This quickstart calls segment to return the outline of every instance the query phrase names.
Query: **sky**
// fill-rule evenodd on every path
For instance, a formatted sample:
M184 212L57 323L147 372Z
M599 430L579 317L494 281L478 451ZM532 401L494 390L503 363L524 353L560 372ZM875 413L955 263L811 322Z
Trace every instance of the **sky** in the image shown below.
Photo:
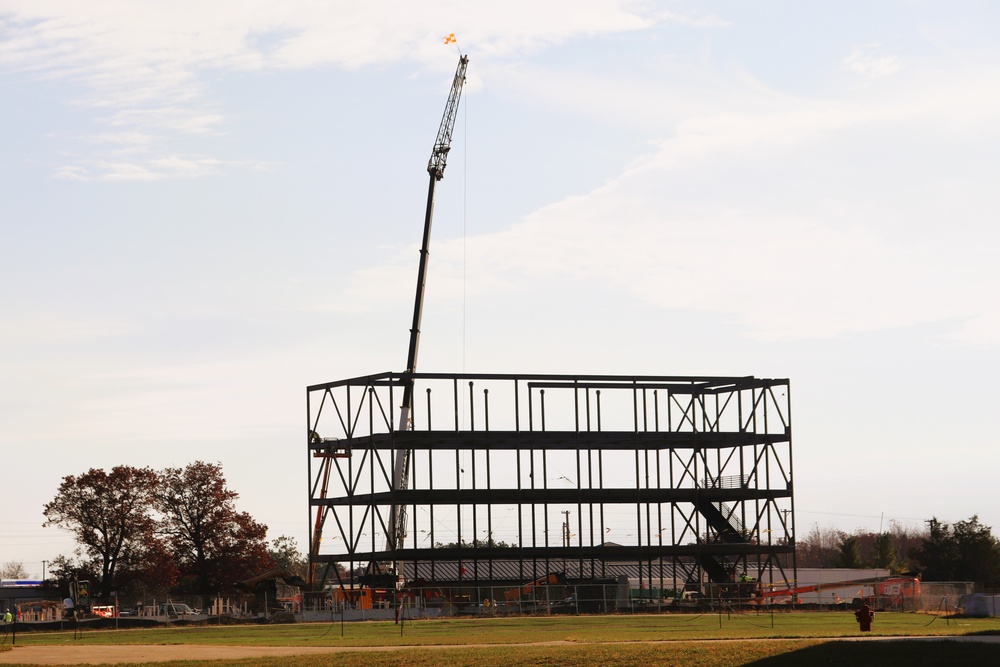
M1000 460L994 419L1000 363L1000 232L995 182L1000 168L1000 5L902 0L824 3L760 0L739 3L606 0L369 2L257 1L0 0L0 563L20 560L34 577L51 558L75 548L68 532L44 527L42 510L65 476L117 465L180 467L197 460L220 462L240 508L305 548L308 528L305 420L306 385L404 368L427 183L426 166L459 54L443 37L453 32L470 63L445 178L439 182L418 369L430 372L760 376L791 379L797 530L919 528L932 516L951 523L976 515L1000 535L993 479Z

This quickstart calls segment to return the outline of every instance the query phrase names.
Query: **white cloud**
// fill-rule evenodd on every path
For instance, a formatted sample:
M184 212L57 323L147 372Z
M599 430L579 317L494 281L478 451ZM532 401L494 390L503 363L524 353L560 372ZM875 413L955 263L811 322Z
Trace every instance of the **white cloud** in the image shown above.
M843 62L847 68L869 79L893 76L893 84L810 99L780 94L746 74L724 75L701 65L668 68L669 86L639 71L630 82L579 71L562 76L521 65L492 70L495 79L533 97L626 124L638 120L661 137L657 150L592 192L541 209L504 233L469 241L469 259L480 264L477 290L494 293L516 290L537 276L558 274L616 282L635 296L665 308L711 307L741 313L750 331L759 336L811 336L910 323L917 318L979 316L973 303L943 297L921 310L892 276L908 276L933 291L922 270L927 246L918 242L901 246L861 223L846 225L826 214L788 210L776 195L767 211L724 196L717 202L678 201L660 193L660 184L694 168L706 174L745 165L748 184L775 193L774 185L752 181L753 160L813 165L809 188L820 193L831 175L816 165L809 151L832 148L869 127L889 132L896 123L935 122L935 132L993 118L1000 108L995 72L966 70L960 77L902 70L902 57L883 54L877 43L857 47ZM254 162L223 160L204 152L179 152L166 138L214 135L227 124L227 110L210 101L204 71L304 68L330 64L355 68L405 58L450 71L454 59L439 37L450 30L488 58L515 57L577 37L642 30L659 21L706 27L726 25L714 17L683 16L620 2L592 0L529 6L527 0L473 8L454 1L418 6L408 3L234 3L149 5L115 0L89 3L45 0L17 3L1 29L7 38L0 48L0 66L83 83L89 91L79 102L101 107L100 122L113 130L88 136L111 147L100 156L83 155L58 169L57 176L68 179L145 180L200 177ZM411 274L411 252L402 259L355 277L353 296L395 293L402 276ZM904 187L887 172L896 190L846 213L861 217L905 204ZM885 159L889 169L907 170L907 159L879 155L875 149L851 159ZM970 319L967 336L988 339L993 319ZM453 261L458 252L446 242L436 248L435 271ZM725 283L703 274L709 262L727 267ZM751 275L759 291L731 277ZM807 311L792 322L790 305ZM786 301L759 296L779 292ZM880 299L869 298L874 283ZM684 290L659 288L684 284Z
M895 247L890 241L859 227L835 228L820 220L768 217L736 210L716 210L709 206L684 211L649 196L641 200L625 196L617 186L542 209L509 231L469 240L465 255L474 271L467 290L473 299L514 290L530 293L532 284L545 284L562 275L577 283L615 285L624 293L662 309L723 311L740 315L745 331L754 337L781 340L830 337L853 331L874 330L957 315L959 304L925 301L914 289L928 280L919 269L927 263L927 250ZM459 294L462 277L459 241L436 245L435 283L438 299ZM663 215L652 212L662 206Z
M0 24L0 67L33 77L71 82L78 90L73 101L86 107L105 108L112 112L96 122L139 135L155 131L165 135L214 133L227 121L232 110L211 107L212 90L204 72L300 69L328 65L358 67L407 59L445 70L453 65L452 51L442 46L440 36L454 30L463 42L487 58L515 56L576 37L643 29L655 21L621 0L581 0L539 4L521 0L472 8L456 0L418 4L407 2L320 2L301 0L275 3L253 0L207 3L185 0L163 3L137 3L130 0L14 0L7 2ZM125 170L111 161L112 178L146 178L142 169ZM60 177L78 178L78 169L59 167ZM91 158L88 172L101 162ZM673 15L662 20L679 20L684 17ZM108 136L97 131L91 137Z
M134 155L140 151L120 150L108 155L107 159L82 159L75 164L63 165L57 168L53 177L66 180L119 182L134 181L155 181L182 178L195 178L220 174L225 169L243 169L257 171L269 169L270 165L264 162L239 161L231 160L226 161L206 156L170 154Z
M57 167L53 173L52 178L59 180L68 180L80 182L84 182L90 180L87 169L77 164L71 165L64 165Z
M718 28L730 26L730 22L719 18L713 15L698 16L688 15L670 11L663 11L656 14L658 20L694 27L707 28Z
M890 76L898 71L902 64L902 60L896 56L879 56L880 44L868 44L856 48L843 62L851 70L867 78L874 79Z
M995 210L992 194L976 185L981 172L947 152L916 154L906 149L915 132L935 146L954 146L960 157L966 142L989 147L999 140L996 131L971 122L1000 113L1000 101L990 84L996 73L986 68L957 77L919 77L889 97L878 91L850 98L811 99L780 96L767 91L728 112L689 115L657 150L596 189L539 209L505 231L467 239L435 241L433 269L437 298L531 298L532 290L563 277L573 283L616 285L622 292L663 309L701 309L736 314L749 336L775 340L819 338L940 321L963 322L950 338L984 344L1000 342L1000 320L981 294L1000 287L990 256L966 252L962 235L941 237L942 229L971 228L984 246L991 238L985 227ZM388 270L384 266L365 271L366 299L378 299L379 285L369 278ZM968 209L980 219L962 219Z
M174 107L163 107L151 109L127 109L119 111L103 120L112 127L133 127L152 128L171 131L186 134L209 134L217 131L217 127L223 123L226 119L225 115L197 110Z

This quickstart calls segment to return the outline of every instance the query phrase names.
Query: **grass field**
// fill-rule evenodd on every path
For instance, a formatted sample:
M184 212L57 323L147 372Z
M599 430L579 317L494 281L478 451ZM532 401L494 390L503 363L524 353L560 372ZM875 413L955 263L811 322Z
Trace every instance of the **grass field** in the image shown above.
M356 650L325 654L201 662L191 661L156 664L166 667L170 665L211 665L215 667L268 667L291 664L307 667L406 665L444 667L463 665L611 665L637 665L650 666L843 664L854 660L878 664L933 665L958 664L977 659L987 665L1000 661L1000 644L914 640L846 642L829 639L861 636L851 613L797 613L774 614L615 616L424 620L397 625L389 622L201 627L172 627L136 630L38 633L18 634L17 646L46 645L79 646L101 644L201 644L227 646L385 647L381 650ZM954 637L959 635L1000 634L1000 619L947 619L924 615L880 613L876 619L874 636Z
M774 614L633 615L623 616L464 618L412 621L399 625L389 622L323 623L278 625L193 626L111 631L87 631L75 638L73 632L20 633L17 644L29 645L82 642L109 644L195 644L285 646L406 646L472 644L515 644L563 641L579 643L635 642L686 640L773 638L829 638L861 635L852 613L799 612ZM1000 634L1000 618L950 619L911 613L879 613L874 622L873 636L939 636L981 633Z

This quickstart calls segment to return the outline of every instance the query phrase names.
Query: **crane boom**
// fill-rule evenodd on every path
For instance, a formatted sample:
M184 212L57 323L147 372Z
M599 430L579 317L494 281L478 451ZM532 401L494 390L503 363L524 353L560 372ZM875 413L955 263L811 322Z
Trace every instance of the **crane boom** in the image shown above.
M442 179L449 151L469 57L461 55L428 164L429 182L413 314L405 373L412 374L416 371L423 303L426 278L436 182ZM406 530L406 508L404 503L395 503L392 508L390 542L393 548L403 549ZM401 448L396 451L393 472L393 491L405 491L408 485L409 449ZM413 398L413 378L409 377L405 380L397 431L402 431L410 429Z
M452 134L457 115L462 90L465 80L465 75L468 64L468 57L463 55L460 59L442 118L427 169L429 173L433 176L435 181L442 179L450 147Z

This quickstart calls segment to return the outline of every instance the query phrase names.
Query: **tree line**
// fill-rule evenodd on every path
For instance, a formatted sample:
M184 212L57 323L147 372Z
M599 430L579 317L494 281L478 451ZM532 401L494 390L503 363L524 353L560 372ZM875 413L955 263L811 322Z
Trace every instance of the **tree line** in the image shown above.
M228 487L220 464L197 461L182 468L156 470L119 465L108 471L94 468L79 476L64 476L53 500L44 506L45 526L56 526L72 532L78 545L74 556L60 555L50 561L50 575L62 582L88 579L100 598L109 598L113 592L140 597L169 594L209 595L234 591L235 584L272 569L305 578L307 564L294 539L282 536L267 544L267 527L236 508L237 493ZM950 524L931 518L925 531L892 524L886 532L824 530L816 524L795 546L797 567L882 568L894 573L918 573L927 581L972 581L984 587L1000 587L1000 541L976 516ZM469 546L513 546L489 541L478 544L435 544L437 548ZM7 563L9 578L22 573L21 563Z
M879 533L858 530L853 533L830 529L825 530L815 524L806 536L796 542L796 561L798 567L882 568L894 573L919 573L925 581L972 581L983 587L1000 587L1000 541L993 536L991 527L981 523L975 514L970 519L948 524L933 518L927 521L927 530L908 528L893 523L888 531Z
M236 507L237 493L228 487L220 464L197 461L182 468L167 468L157 471L147 467L117 466L108 471L94 468L78 476L64 476L53 500L44 506L45 526L55 526L72 532L78 545L74 556L60 555L51 561L51 576L62 581L89 579L95 595L106 599L116 592L120 595L213 594L232 591L235 585L279 565L302 567L302 558L293 539L282 536L274 541L274 550L268 550L267 527Z

